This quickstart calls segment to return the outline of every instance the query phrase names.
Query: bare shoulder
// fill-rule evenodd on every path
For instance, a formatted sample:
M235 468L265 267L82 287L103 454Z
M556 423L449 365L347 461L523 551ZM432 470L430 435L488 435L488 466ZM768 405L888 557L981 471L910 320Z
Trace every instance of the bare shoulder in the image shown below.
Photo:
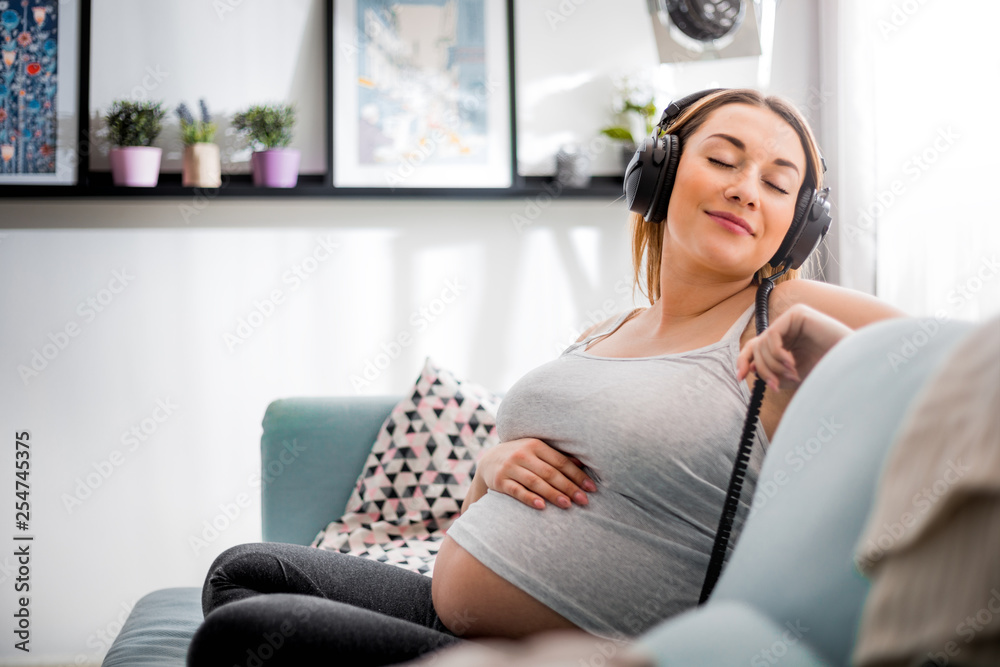
M583 332L575 342L581 342L589 336L596 332L601 330L616 320L622 315L618 313L590 327ZM642 309L637 309L630 311L630 316L638 310L644 310Z
M907 313L874 296L855 290L819 281L807 279L797 279L783 282L775 287L770 296L772 320L793 305L801 303L836 319L855 330L881 320L909 316Z

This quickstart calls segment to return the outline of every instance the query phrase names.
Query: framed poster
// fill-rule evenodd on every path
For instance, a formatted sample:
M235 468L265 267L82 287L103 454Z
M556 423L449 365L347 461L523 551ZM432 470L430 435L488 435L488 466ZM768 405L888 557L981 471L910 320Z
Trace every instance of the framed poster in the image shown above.
M512 39L507 2L503 0L334 0L332 33L333 185L339 187L408 188L505 188L513 185L513 142L510 46Z
M81 0L32 0L32 2L0 2L0 184L76 184L78 165L79 97L79 68Z

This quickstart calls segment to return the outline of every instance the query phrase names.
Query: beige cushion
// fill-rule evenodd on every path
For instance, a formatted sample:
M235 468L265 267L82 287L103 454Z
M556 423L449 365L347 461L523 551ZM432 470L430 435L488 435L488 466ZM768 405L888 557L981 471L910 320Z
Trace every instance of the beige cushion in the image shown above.
M858 567L873 583L864 608L852 662L860 667L912 666L935 658L941 664L1000 666L1000 315L976 326L940 367L911 405L882 473L878 494L855 554Z

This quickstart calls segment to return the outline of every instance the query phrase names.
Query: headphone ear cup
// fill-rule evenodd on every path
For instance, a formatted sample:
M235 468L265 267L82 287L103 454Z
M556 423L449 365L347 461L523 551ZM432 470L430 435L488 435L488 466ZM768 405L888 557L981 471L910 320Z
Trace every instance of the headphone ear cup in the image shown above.
M625 171L623 190L629 210L645 216L652 202L657 185L660 168L663 162L663 151L659 148L657 139L647 138L636 150Z
M827 198L829 188L825 188L820 192L804 186L800 192L792 224L781 245L769 262L773 268L783 263L790 269L797 269L812 254L831 226L830 204Z
M788 259L792 249L801 235L802 228L816 191L804 184L799 192L792 223L780 246L768 263L774 268Z
M647 221L656 223L662 221L666 216L677 170L680 153L678 137L671 134L663 136L665 158L646 218Z

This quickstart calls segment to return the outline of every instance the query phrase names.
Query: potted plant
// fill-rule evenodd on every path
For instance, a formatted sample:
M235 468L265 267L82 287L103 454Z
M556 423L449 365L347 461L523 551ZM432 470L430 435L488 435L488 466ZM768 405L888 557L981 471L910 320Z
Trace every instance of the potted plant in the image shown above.
M197 120L193 117L185 103L180 103L176 110L180 123L182 140L185 146L182 171L182 186L217 188L221 186L221 161L219 145L212 143L218 126L212 121L204 99L200 99L201 120Z
M163 119L166 113L162 108L162 103L146 101L138 102L126 99L114 101L104 119L109 129L112 146L109 155L114 185L124 186L153 187L157 185L162 149L151 145L161 132Z
M625 84L618 90L618 101L615 107L617 124L601 128L601 134L621 143L623 167L627 165L642 140L651 136L655 125L654 119L657 111L653 95L646 96L643 92ZM644 133L638 137L638 132Z
M248 136L254 150L251 159L251 167L254 185L272 187L294 187L297 182L300 155L299 150L288 148L292 138L292 131L295 121L295 108L291 105L257 105L235 115L233 121L234 128Z

